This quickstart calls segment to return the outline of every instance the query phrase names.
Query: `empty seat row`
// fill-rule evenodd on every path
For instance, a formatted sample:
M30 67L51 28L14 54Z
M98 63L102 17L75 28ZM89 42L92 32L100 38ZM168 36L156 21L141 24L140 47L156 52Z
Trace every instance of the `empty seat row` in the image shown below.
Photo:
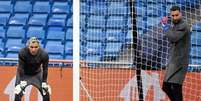
M47 41L47 42L44 48L45 48L50 55L56 55L62 57L59 59L64 59L65 57L65 55L71 55L72 57L72 41L66 41L65 44L61 44L61 42L57 41ZM14 58L18 58L17 57L17 55L20 49L26 46L26 44L21 42L21 40L19 39L8 39L4 44L0 39L0 46L1 44L0 51L2 57L6 57L10 54L15 54L16 57L12 57ZM57 59L55 58L50 58L53 59ZM11 55L13 56L15 55Z
M66 30L62 29L64 28L56 27L50 27L47 29L45 29L42 27L31 26L26 29L21 26L9 26L9 28L7 29L2 28L4 27L0 27L0 38L4 40L7 39L12 38L17 39L21 39L27 41L25 40L33 36L39 37L37 38L40 40L57 40L61 41L68 40L72 40L72 29L70 28Z
M82 45L81 48L82 46L81 50L82 48L81 52L82 50L81 55L82 59L86 60L87 61L101 61L110 59L111 60L117 59L118 56L120 56L120 53L122 49L123 43L119 42L110 42L106 43L98 42L90 42L90 41L85 44L87 45Z
M72 27L72 21L69 20L72 20L72 16L65 14L54 14L50 16L51 15L45 14L35 14L31 15L27 14L23 14L19 13L19 14L10 15L9 13L7 14L1 14L0 12L0 25L5 26L5 27L11 25L26 26L26 25L39 26L50 26L67 27Z
M125 43L126 38L127 34L131 34L130 33L121 31L122 30L114 29L109 29L105 31L103 31L100 29L89 29L85 32L81 32L81 40L85 41L100 42L104 42L102 43L106 42L104 43L111 42L120 42Z
M38 37L41 42L41 46L45 48L46 48L50 51L50 54L57 55L61 55L59 56L65 58L65 54L66 54L70 55L72 52L65 52L65 48L68 48L68 50L72 50L72 45L69 44L72 44L72 29L68 29L67 31L62 30L62 28L58 27L51 27L46 30L43 29L43 27L31 26L27 29L22 28L24 27L18 26L9 26L9 28L7 30L2 27L0 27L0 43L1 45L0 50L1 56L8 57L8 56L11 57L18 56L16 55L20 48L24 47L28 38L34 36ZM51 52L50 50L52 50L47 48L54 47L56 49L61 49L57 52ZM54 43L57 43L53 45L50 45ZM63 50L64 52L63 54L62 52ZM60 51L60 54L57 53L59 53ZM64 48L61 48L62 47ZM13 55L10 55L11 54Z
M71 5L73 5L68 2L64 1L65 2L54 1L52 4L48 1L36 1L32 3L31 1L16 1L14 4L10 1L0 1L0 13L7 13L5 12L10 13L33 13L31 12L36 13L70 13L71 11Z

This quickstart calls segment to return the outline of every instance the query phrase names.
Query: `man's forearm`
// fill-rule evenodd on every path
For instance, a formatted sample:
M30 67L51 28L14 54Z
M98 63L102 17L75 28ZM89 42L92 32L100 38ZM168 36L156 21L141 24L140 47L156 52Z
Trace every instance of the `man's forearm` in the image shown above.
M187 33L185 29L183 30L175 30L171 29L167 32L166 36L167 35L169 41L174 43L178 41Z
M43 82L47 82L48 70L43 70L43 76L42 80Z

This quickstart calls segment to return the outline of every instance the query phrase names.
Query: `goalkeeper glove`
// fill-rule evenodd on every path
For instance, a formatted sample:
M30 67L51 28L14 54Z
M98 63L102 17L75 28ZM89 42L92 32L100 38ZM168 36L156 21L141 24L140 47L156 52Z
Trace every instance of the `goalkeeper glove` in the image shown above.
M48 92L51 96L51 90L50 85L49 85L45 82L43 82L42 85L42 91L43 95L46 95Z
M27 84L27 81L20 81L20 84L19 84L15 87L14 92L16 94L18 94L22 91L24 95L25 91L25 88Z

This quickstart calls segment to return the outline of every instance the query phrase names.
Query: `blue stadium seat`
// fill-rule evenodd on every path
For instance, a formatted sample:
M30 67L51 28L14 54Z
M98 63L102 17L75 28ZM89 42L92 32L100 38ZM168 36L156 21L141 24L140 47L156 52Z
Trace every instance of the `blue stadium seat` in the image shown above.
M138 17L140 18L137 18L137 28L142 30L143 29L145 28L146 21L144 21L142 17Z
M193 46L192 48L191 46L190 56L196 58L201 58L201 46Z
M14 8L14 13L30 13L32 10L32 5L30 1L16 1Z
M74 59L73 58L73 56L71 55L65 55L65 59L70 60Z
M126 24L128 29L125 30L127 30L132 28L132 20L130 16L129 16L127 17L126 18ZM138 17L137 16L137 18L138 18Z
M68 3L69 2L53 2L52 9L52 13L60 14L61 13L62 14L66 14L70 13L71 7Z
M10 15L9 13L0 13L0 25L6 26L9 19Z
M53 54L58 54L63 55L64 53L64 45L57 41L48 41L46 44L45 49L47 49L48 53Z
M22 41L25 37L25 29L22 28L24 27L18 26L9 26L8 30L7 31L7 38L13 38L22 39Z
M103 51L104 48L103 43L99 42L87 42L86 47L86 54L89 55L103 55L104 52Z
M7 39L5 47L7 48L15 46L18 47L23 47L25 44L22 43L22 39Z
M18 14L20 13L16 14L13 16L12 15L9 21L9 25L24 25L22 26L26 25L26 24L28 20L29 14Z
M90 13L92 14L101 15L105 15L107 13L107 9L109 10L108 6L107 8L107 4L106 2L93 2L90 6ZM86 6L88 5L84 5ZM87 7L85 7L85 8L86 8Z
M147 27L154 26L155 26L160 23L161 18L159 17L147 17L147 24L146 22L147 26Z
M9 1L0 1L0 13L12 13L12 6L13 6L11 2L11 0Z
M102 55L87 55L85 58L85 60L89 62L92 61L101 61L102 59Z
M106 38L106 36L105 31L104 33L101 29L97 29L93 28L95 29L88 29L86 33L87 34L82 35L86 38L87 41L93 41L100 42L104 42Z
M80 2L80 12L83 14L89 14L90 12L90 6L85 2Z
M49 59L63 59L63 55L57 54L49 54ZM56 63L51 62L48 64L55 66L53 65L58 65L58 63Z
M27 38L33 37L34 36L38 38L39 39L44 39L45 37L45 29L44 31L43 27L30 26L27 31Z
M74 54L73 53L73 41L66 41L65 46L65 54L70 55Z
M64 41L65 37L65 32L62 28L54 27L49 27L47 33L47 40L55 40Z
M29 25L44 26L45 26L47 21L48 15L49 14L33 14L30 18L28 22Z
M114 58L119 56L122 46L122 43L118 42L108 42L106 45L106 47L104 51L105 52L104 57L109 58Z
M7 53L6 56L6 58L18 58L18 53ZM8 62L5 64L17 64L17 62L13 61L12 62Z
M33 5L33 13L48 13L46 14L50 13L50 5L49 1L35 1L35 3Z
M88 26L89 27L95 27L104 28L106 23L106 21L105 16L101 16L91 15L90 16L88 19L88 24L87 22Z
M24 47L24 45L18 46L20 45L16 46L11 46L7 47L6 53L14 53L12 52L17 53L21 50L20 49Z
M141 35L144 33L142 29L138 28L137 31L138 34Z
M85 44L81 44L80 47L80 57L81 59L85 59L86 54L87 56L86 51L86 45Z
M4 48L4 44L3 39L0 39L0 54L4 54L3 53L5 49Z
M26 45L24 44L23 44L21 39L8 39L5 46L6 52L5 51L6 54L11 53L18 53L20 49L24 47ZM8 55L7 54L7 56L8 56Z
M66 19L67 15L65 14L55 14L51 16L48 21L48 26L52 26L65 27L66 25Z
M127 7L125 3L126 2L111 2L109 5L108 9L108 13L111 14L117 14L126 15L127 13L126 14L127 10ZM103 7L103 9L104 9L104 8Z
M126 42L124 43L128 44L132 44L133 38L132 30L131 32L130 30L128 31L127 32L125 40ZM137 31L140 36L140 34L139 29L138 31Z
M86 15L82 14L80 16L80 25L81 29L85 29L86 25ZM67 27L68 25L68 21L73 19L71 18L72 19L67 19Z
M192 31L196 31L201 32L201 22L199 22L197 23L192 25Z
M3 26L0 26L0 39L3 39L0 41L4 41L6 37L6 35L5 31L6 31Z
M15 53L13 53L12 51L11 53L7 53L5 57L6 58L18 58L18 53L13 52ZM11 66L17 65L18 62L16 61L6 61L2 64L7 65L13 65Z
M192 45L201 46L201 32L198 32L192 31L191 38L191 43Z
M199 65L201 65L201 58L190 58L190 64Z
M186 5L186 1L188 0L175 0L177 4Z
M200 4L200 0L186 0L186 6L193 8L199 8Z
M162 11L163 9L161 5L157 4L147 4L147 16L150 17L154 17L152 16L157 17L158 17L162 15Z
M0 52L0 58L4 58L4 54ZM0 64L2 64L4 63L0 61Z
M174 4L175 2L175 0L167 0L165 1L169 4Z
M67 28L66 35L66 40L68 41L72 41L73 39L73 34L72 30L74 29L70 28L68 30Z
M114 30L108 30L110 29L106 30L106 41L109 42L125 42L126 34L121 31L122 30L116 30L118 29Z
M72 28L73 26L73 21L72 16L68 18L67 17L67 22L66 26ZM81 22L82 22L82 21L81 20Z
M163 1L161 0L147 0L147 3L151 3L155 4L160 3ZM169 0L167 0L167 1L168 1Z
M124 16L109 16L108 20L107 18L107 23L106 27L109 28L120 28L118 29L123 28L127 26L126 23L126 19L125 21Z
M46 44L45 48L47 51L49 55L50 59L63 59L64 55L64 45L57 41L48 41Z
M141 6L136 6L137 14L137 16L145 16L146 8L147 7Z

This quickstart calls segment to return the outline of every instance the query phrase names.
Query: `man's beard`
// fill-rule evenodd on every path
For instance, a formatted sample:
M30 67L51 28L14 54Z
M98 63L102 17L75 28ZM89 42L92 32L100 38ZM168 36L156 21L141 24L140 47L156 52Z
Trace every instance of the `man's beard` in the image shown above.
M174 23L172 24L176 24L180 22L180 19L176 20L171 21Z

